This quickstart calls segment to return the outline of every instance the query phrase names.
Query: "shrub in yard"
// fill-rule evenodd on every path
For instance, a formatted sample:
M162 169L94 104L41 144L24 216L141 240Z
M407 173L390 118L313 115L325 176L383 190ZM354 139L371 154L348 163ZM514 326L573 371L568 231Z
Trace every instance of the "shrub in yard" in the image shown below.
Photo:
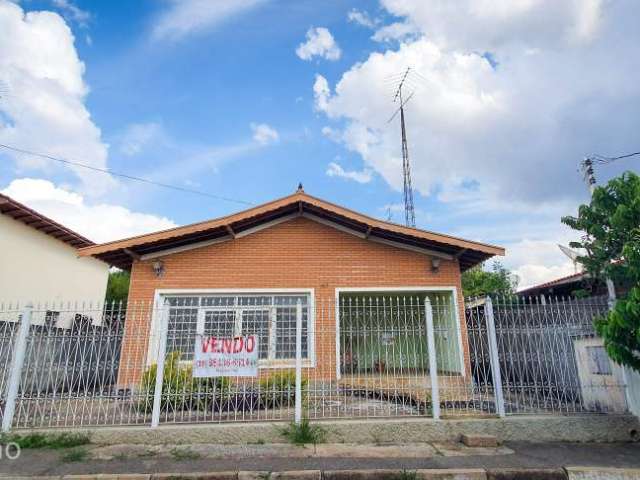
M298 445L313 444L321 443L325 440L326 433L325 429L318 425L313 425L310 423L308 418L303 418L300 424L292 423L281 432L291 443Z
M39 448L56 449L70 448L88 444L90 440L89 436L82 434L68 433L52 434L33 433L22 435L7 435L0 438L0 443L14 443L23 449L35 449Z
M295 371L291 370L283 370L274 373L267 377L260 379L259 383L261 403L267 408L278 408L284 406L293 406L295 399ZM302 387L303 401L305 399L308 380L302 378Z
M171 353L166 359L164 364L162 392L161 397L161 411L203 410L221 408L229 399L231 391L231 381L226 377L208 378L193 378L191 365L187 365L180 362L181 353L177 351ZM151 411L153 407L157 369L157 365L153 363L143 374L141 382L142 399L139 405L140 409L147 413Z

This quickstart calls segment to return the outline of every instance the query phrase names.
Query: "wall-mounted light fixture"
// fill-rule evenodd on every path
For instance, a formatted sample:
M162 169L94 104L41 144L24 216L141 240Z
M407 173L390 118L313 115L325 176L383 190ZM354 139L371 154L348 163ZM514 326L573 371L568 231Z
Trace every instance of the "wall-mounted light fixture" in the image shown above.
M164 263L160 260L158 260L153 263L153 270L155 274L158 278L162 276L164 272Z
M436 257L431 257L431 271L434 273L440 272L439 271L441 261L441 259Z

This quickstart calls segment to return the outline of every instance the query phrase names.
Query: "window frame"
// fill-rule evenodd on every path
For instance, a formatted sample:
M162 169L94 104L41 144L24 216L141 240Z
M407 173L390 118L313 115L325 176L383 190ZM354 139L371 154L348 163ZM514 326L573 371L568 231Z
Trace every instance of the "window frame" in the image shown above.
M303 368L316 368L315 335L315 289L311 288L254 289L248 288L226 289L156 289L154 296L154 308L151 320L150 332L151 336L147 356L147 365L155 364L160 338L160 322L164 312L165 301L167 297L184 296L196 296L200 297L210 295L235 296L259 296L263 295L280 296L307 296L308 300L307 306L308 310L307 330L308 342L308 357L301 360ZM260 369L279 369L295 367L295 358L289 359L268 358L260 359L258 364ZM208 310L216 310L216 307L198 306L198 319L198 323L204 320L204 312ZM276 335L270 335L270 354L272 349L271 343L275 344ZM164 317L164 321L168 322L168 309ZM234 305L231 309L242 308ZM252 308L260 309L258 304ZM269 321L275 322L274 318Z

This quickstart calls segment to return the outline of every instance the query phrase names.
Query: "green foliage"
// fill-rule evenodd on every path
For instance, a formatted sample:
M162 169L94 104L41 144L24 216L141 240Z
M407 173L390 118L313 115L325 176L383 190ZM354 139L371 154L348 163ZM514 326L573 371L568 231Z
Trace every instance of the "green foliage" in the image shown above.
M276 408L282 406L292 405L295 399L295 370L281 370L274 373L267 377L260 379L259 384L260 392L262 400L267 408ZM306 378L302 378L302 384L303 400L305 396L308 382Z
M89 444L90 440L89 436L81 434L66 433L56 434L31 433L23 435L15 434L0 437L0 443L16 443L22 449L35 449L39 448L56 449L69 448Z
M80 462L85 460L88 456L88 450L84 448L75 448L63 454L60 458L61 461L66 463L75 462Z
M227 377L205 378L192 378L192 366L180 362L181 353L177 351L168 355L164 363L162 392L161 399L161 411L175 411L195 409L206 410L210 409L214 401L224 402L231 396L231 382ZM142 374L141 387L144 396L139 408L148 414L152 410L155 391L155 385L157 373L157 364L153 364Z
M303 418L300 424L297 424L293 422L286 428L282 430L282 435L295 445L316 444L324 442L326 435L326 430L318 425L313 425L310 423L308 418Z
M183 448L179 448L175 447L170 452L171 456L176 460L180 461L189 460L193 460L201 458L201 455L197 452L187 447Z
M406 470L402 470L397 476L394 477L398 480L415 480L419 477L417 477L417 472L415 471L408 471L405 469Z
M109 303L113 302L117 303L122 301L123 303L127 301L130 281L130 272L117 270L109 272L106 294L106 302Z
M562 222L574 229L583 232L582 241L570 243L571 247L582 249L587 253L577 259L593 277L603 281L608 278L618 285L629 285L629 291L618 299L614 308L606 316L596 320L596 329L603 338L608 353L614 361L627 365L640 372L640 177L632 172L626 172L621 176L613 179L606 185L595 189L590 204L579 206L578 217L568 216L562 218Z
M489 294L512 295L517 287L518 278L514 275L497 260L492 265L492 270L485 270L483 265L479 265L468 270L462 274L462 283L463 293L465 297L472 296L483 296Z

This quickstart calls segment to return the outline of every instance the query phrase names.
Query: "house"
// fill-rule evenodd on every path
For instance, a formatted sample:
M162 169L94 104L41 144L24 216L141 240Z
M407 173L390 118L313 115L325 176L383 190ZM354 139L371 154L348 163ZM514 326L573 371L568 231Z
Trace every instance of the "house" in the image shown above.
M64 328L70 327L77 313L68 307L68 302L104 302L109 268L108 263L95 258L80 258L77 249L94 245L90 240L40 213L5 195L0 194L0 297L1 301L24 306L31 301L40 312L33 315L32 324L43 324Z
M411 345L402 332L418 321L423 329L424 318L409 309L406 299L425 298L436 294L445 299L448 315L434 315L442 328L448 327L452 333L447 338L452 346L439 360L439 368L463 375L469 368L460 273L496 255L504 255L504 250L499 247L378 220L309 195L300 187L294 194L229 216L80 249L80 256L92 257L131 271L129 311L137 304L170 305L165 318L157 307L149 314L130 315L125 328L119 384L134 385L139 382L144 366L153 362L160 321L167 320L167 352L179 352L184 360L192 358L196 333L223 335L256 334L259 339L260 366L264 370L293 367L295 355L295 315L297 301L303 303L303 352L305 370L326 378L341 376L357 355L359 370L380 370L394 362L402 362L405 369L415 369L418 361L424 364L425 350L419 355L415 353L416 341ZM382 299L373 317L372 308L364 309L386 294L404 308L403 327L384 331L381 325L391 320L382 313ZM356 322L377 322L375 339L370 333L364 340L345 339L341 332L353 329ZM368 354L375 349L386 348L384 363Z
M578 292L584 295L592 297L599 296L605 296L609 294L606 282L600 279L593 279L588 272L581 271L567 276L562 277L523 289L517 292L519 296L546 296L569 297L575 296ZM615 291L617 296L626 294L632 285L615 284Z

